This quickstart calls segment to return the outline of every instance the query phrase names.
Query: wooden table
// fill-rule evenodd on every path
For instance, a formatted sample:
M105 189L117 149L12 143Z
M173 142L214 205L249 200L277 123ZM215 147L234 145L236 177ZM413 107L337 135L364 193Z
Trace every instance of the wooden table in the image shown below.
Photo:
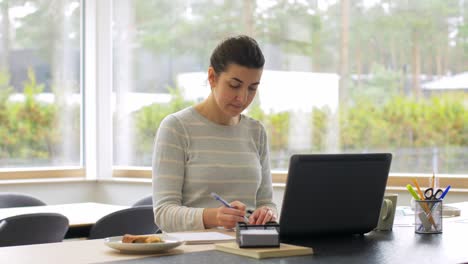
M319 238L311 238L308 242L302 241L296 244L313 247L314 255L258 260L213 250L214 244L202 245L183 245L165 253L157 254L123 254L106 246L103 239L93 240L84 240L56 243L0 248L0 260L6 260L8 264L23 264L88 263L109 263L129 264L174 263L215 264L219 263L242 264L256 264L261 263L278 264L343 263L353 264L362 263L379 263L383 264L402 263L463 263L468 261L468 256L466 252L466 235L468 231L468 224L450 222L444 226L444 233L435 235L420 235L414 233L414 228L402 227L397 227L391 232L371 232L363 236L358 236Z
M213 250L214 245L184 245L163 254L146 255L132 254L122 254L117 251L107 247L102 239L22 246L0 248L0 262L7 260L7 264L75 263L86 263L115 262L128 264L173 263L187 263L200 264L221 263L244 264L272 263L280 264L339 263L381 263L385 264L398 263L459 263L468 262L468 254L466 254L466 239L468 232L468 213L465 209L468 203L458 204L462 209L462 216L444 220L444 229L442 234L430 235L415 234L414 227L394 227L393 232L371 232L363 236L331 237L315 237L294 243L314 248L314 255L305 256L258 260L243 257Z
M68 218L70 227L65 238L73 238L87 236L92 225L101 218L106 215L122 209L128 208L128 206L115 205L99 203L93 203L78 203L54 205L38 206L24 207L4 208L0 209L0 219L2 219L17 215L35 213L60 213Z
M131 260L153 256L162 256L204 251L213 250L215 244L193 245L182 245L165 253L155 254L122 254L115 250L108 247L104 244L104 239L97 239L95 240L83 240L55 243L32 245L8 247L0 247L0 260L6 260L10 264L22 263L29 264L43 264L63 263L72 264L95 263L108 261ZM234 235L234 232L222 232L222 233Z

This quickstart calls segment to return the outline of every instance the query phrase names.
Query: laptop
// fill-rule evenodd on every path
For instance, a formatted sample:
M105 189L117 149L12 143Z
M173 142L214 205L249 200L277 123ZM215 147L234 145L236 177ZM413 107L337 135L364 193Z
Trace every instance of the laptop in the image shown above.
M293 155L290 160L288 175L280 217L280 237L282 241L301 238L309 238L314 236L362 234L369 232L374 229L377 225L391 163L392 155L388 153L374 153L370 154L343 154Z

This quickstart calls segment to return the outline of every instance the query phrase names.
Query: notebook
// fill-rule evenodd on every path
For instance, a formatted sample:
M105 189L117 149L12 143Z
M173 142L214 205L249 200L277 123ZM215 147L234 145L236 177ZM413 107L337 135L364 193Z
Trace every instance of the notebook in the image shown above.
M215 245L215 249L220 251L249 257L259 259L265 258L282 257L294 256L307 255L313 254L313 250L312 248L293 245L285 244L281 243L279 248L241 248L234 242L229 243L221 243Z
M364 234L374 229L377 225L391 162L392 155L385 153L379 154L338 154L296 155L291 156L286 187L280 217L280 238L282 242L302 238L309 238L315 236L353 234Z
M175 233L167 233L167 235L177 238L177 239L185 241L185 244L189 244L187 245L193 244L206 244L219 243L224 242L235 241L235 237L221 233L217 232L177 232Z

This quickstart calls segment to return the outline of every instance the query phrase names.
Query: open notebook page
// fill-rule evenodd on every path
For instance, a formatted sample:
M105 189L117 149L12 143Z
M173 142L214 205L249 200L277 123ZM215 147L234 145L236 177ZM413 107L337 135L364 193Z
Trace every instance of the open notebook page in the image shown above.
M182 240L186 241L185 244L209 244L214 243L234 241L235 237L228 235L216 232L176 232L174 233L165 233L168 235L176 238Z

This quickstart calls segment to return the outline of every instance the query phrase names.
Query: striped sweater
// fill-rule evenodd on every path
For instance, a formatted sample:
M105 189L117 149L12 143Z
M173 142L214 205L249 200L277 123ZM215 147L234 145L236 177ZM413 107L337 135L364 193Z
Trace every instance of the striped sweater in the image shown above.
M203 208L217 208L221 204L210 196L210 192L216 192L229 202L236 200L243 202L249 208L257 208L261 206L268 206L276 210L276 207L272 200L272 188L267 140L265 130L261 123L251 118L242 115L240 121L237 125L229 126L220 125L210 121L196 111L194 107L190 107L170 115L162 121L157 133L154 146L152 171L153 177L153 199L155 222L161 230L168 232L204 229L203 218Z

